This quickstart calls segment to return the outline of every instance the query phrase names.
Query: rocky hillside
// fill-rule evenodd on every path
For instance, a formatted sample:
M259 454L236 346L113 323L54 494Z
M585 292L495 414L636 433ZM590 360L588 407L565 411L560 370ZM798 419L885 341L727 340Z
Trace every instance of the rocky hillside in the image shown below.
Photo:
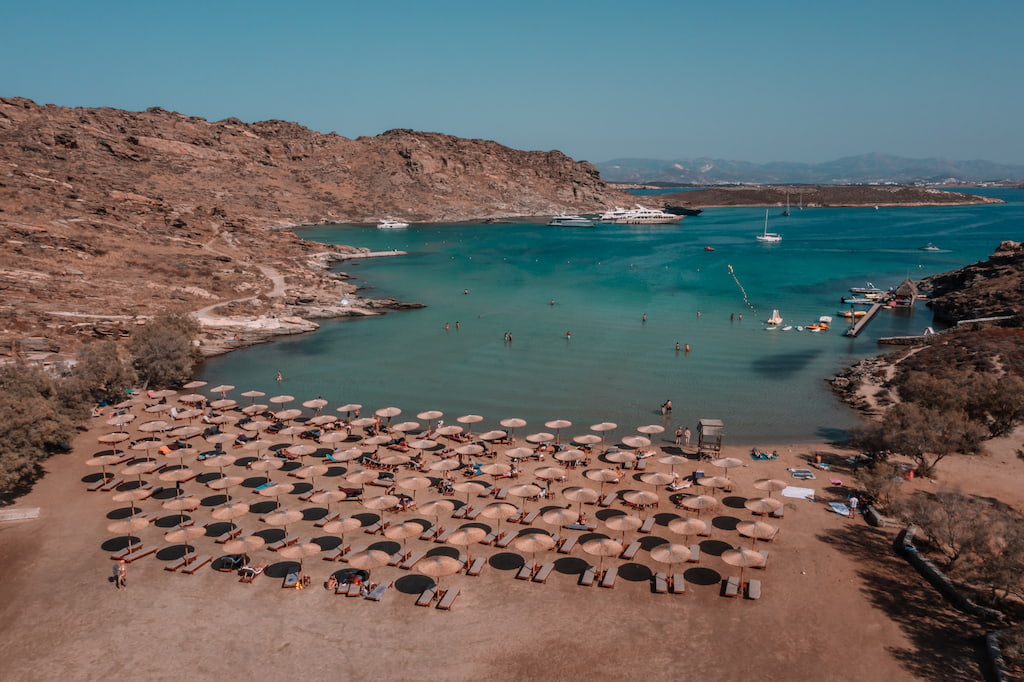
M270 228L330 222L373 222L388 216L414 221L454 221L596 210L633 199L603 184L595 167L555 152L523 152L493 142L402 130L352 140L278 120L246 124L234 118L215 122L158 109L137 112L41 106L22 98L0 98L0 307L0 356L28 352L36 356L73 347L75 338L129 335L132 326L157 309L204 310L206 322L232 311L237 319L271 319L260 328L279 329L283 318L373 313L327 265L333 260L360 255L357 250L303 242L288 230ZM210 323L212 347L216 337L241 335L243 344L262 337L228 321L219 327ZM310 328L299 319L289 331ZM341 296L350 297L348 306L338 307Z
M1024 311L1024 245L1018 242L1004 241L988 259L951 272L930 277L922 281L920 289L931 293L929 304L938 318L948 323L964 320L996 316L1020 316Z

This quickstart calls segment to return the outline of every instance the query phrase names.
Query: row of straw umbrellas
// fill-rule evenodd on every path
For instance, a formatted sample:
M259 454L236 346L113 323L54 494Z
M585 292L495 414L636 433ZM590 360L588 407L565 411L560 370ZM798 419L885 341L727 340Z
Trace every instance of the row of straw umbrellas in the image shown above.
M372 417L357 417L363 405L347 404L336 409L348 419L322 413L328 402L321 399L302 402L313 414L294 409L277 409L274 421L263 418L270 405L254 402L266 394L255 390L240 394L250 402L242 405L225 396L235 388L223 384L208 391L221 397L215 400L198 393L155 392L148 397L162 401L148 405L138 399L119 406L124 411L106 420L112 430L97 439L112 450L88 461L106 470L127 455L117 447L132 439L128 449L141 454L118 472L124 477L136 477L136 485L121 486L113 500L130 505L131 516L110 524L109 531L129 535L149 525L134 506L153 495L142 476L155 473L162 482L173 483L178 494L161 502L162 509L180 514L180 523L165 534L165 542L185 544L186 554L191 551L190 542L206 534L204 527L185 524L185 512L196 512L202 502L195 494L185 494L182 486L198 475L184 460L196 447L166 451L164 457L177 462L168 466L153 455L172 441L203 442L216 448L246 435L245 452L254 455L247 468L265 475L258 494L274 498L274 509L262 516L263 523L284 529L306 518L301 510L282 508L280 498L295 492L295 484L272 481L271 472L284 468L284 460L268 454L275 447L301 463L290 475L311 481L313 503L330 506L348 497L342 490L317 490L316 480L330 471L324 460L307 464L304 459L322 450L313 445L295 442L295 437L312 428L347 427L322 432L317 442L334 447L329 460L348 463L370 454L384 465L397 467L409 463L409 455L389 452L378 456L379 448L397 435L420 436L406 442L422 456L435 455L420 468L446 476L463 468L459 459L484 454L486 443L514 438L514 429L526 426L526 420L511 418L499 421L505 429L472 434L464 429L485 419L479 415L462 415L456 421L465 426L433 426L444 414L434 409L416 415L427 422L425 430L415 421L391 423L402 411L396 407L379 408ZM226 470L240 458L218 450L200 463L212 474L206 485L225 498L209 512L213 519L232 524L251 512L251 505L230 495L247 480ZM540 519L558 528L578 521L584 504L597 502L609 484L619 484L623 471L599 467L584 470L583 476L600 484L600 491L584 486L569 486L560 491L569 506L547 510ZM724 473L696 480L713 494L685 495L680 505L697 512L698 518L678 518L669 522L668 529L686 539L707 529L701 513L719 506L713 492L731 485L724 472L743 463L731 457L710 462ZM552 481L566 481L569 472L559 466L540 466L532 474L545 484L519 483L508 487L508 494L521 500L521 505L496 501L484 506L479 515L500 523L521 513L531 500L550 493ZM659 501L658 491L677 479L675 467L691 461L682 455L663 455L655 460L669 467L669 472L651 471L638 477L653 489L623 491L622 499L644 511ZM642 526L644 518L627 512L604 520L609 530L622 533L622 540L597 537L580 544L584 552L601 558L622 554L627 533ZM533 555L553 549L555 540L549 533L525 531L511 543L518 551ZM766 514L782 504L770 495L786 484L768 478L754 484L769 496L744 502L753 513ZM423 532L422 524L406 521L388 524L382 533L406 548L407 541ZM650 549L652 559L671 565L688 557L687 545L667 542ZM368 569L389 563L388 553L370 548L349 556L349 566ZM561 442L561 430L573 426L569 420L550 420L544 425L554 431L526 435L526 441L536 445ZM605 444L605 434L619 427L607 422L591 426L592 433L573 436L571 442L588 448ZM486 537L484 528L466 525L450 535L446 542L468 548ZM263 547L264 538L251 534L223 544L228 554L248 554ZM664 430L659 424L637 427L638 436L622 437L622 445L638 450L652 446L649 437ZM398 496L387 494L364 499L361 505L378 513L381 520L402 501ZM761 521L739 523L738 531L755 541L772 537L778 528ZM418 503L418 511L436 519L454 512L455 502L446 498ZM760 553L740 547L723 554L723 560L743 568L763 561ZM416 570L427 575L462 565L449 557L430 557L416 564ZM299 561L322 551L318 543L293 544L277 552L280 556ZM343 536L363 526L362 520L349 516L323 525L324 532ZM430 477L414 475L396 479L395 484L413 495L434 484ZM378 471L353 468L345 471L345 482L361 487L379 477ZM558 447L552 457L561 463L585 462L588 453L574 447ZM478 479L454 483L456 494L466 494L466 502L490 487ZM479 474L493 476L492 486L512 469L509 463L497 461L479 466ZM623 466L635 462L639 454L605 447L604 459ZM535 454L534 448L513 447L502 452L512 464ZM477 442L463 443L442 454L440 437L464 435ZM295 400L291 395L269 397L268 403L282 407ZM195 420L202 418L201 424L217 425L221 431L207 436ZM392 435L366 435L370 426L386 428ZM352 427L364 429L362 437L348 434ZM191 382L185 389L199 389L203 382ZM233 421L241 430L226 430ZM173 421L189 423L175 428Z

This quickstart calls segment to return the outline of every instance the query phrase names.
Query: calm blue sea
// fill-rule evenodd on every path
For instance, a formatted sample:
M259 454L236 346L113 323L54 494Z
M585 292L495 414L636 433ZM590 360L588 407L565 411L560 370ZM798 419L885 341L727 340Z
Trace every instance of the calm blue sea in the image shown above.
M1002 205L922 208L794 209L788 218L771 208L769 229L784 235L780 244L761 244L753 238L763 227L764 208L712 208L675 226L599 226L595 228L553 228L527 221L501 225L427 224L400 231L348 226L309 227L297 231L306 239L409 252L408 256L340 264L368 294L426 303L425 309L354 320L324 321L320 331L229 354L206 363L202 378L306 399L322 395L336 405L358 401L367 413L382 406L399 406L407 416L430 408L444 411L448 420L469 412L486 416L485 427L514 415L529 420L528 430L543 430L542 422L560 417L574 421L573 434L600 420L618 422L620 436L645 423L695 425L699 418L723 419L728 443L745 444L796 442L837 435L858 421L856 415L833 399L825 380L849 363L880 352L878 337L919 333L933 321L927 308L882 312L859 339L844 338L845 322L837 317L831 333L765 331L763 322L776 307L789 325L804 325L841 310L840 297L869 281L885 288L985 259L1003 239L1024 240L1024 190L984 190L1009 202ZM675 404L671 419L662 419L658 406L668 398ZM943 249L939 253L918 250L929 241ZM279 369L286 379L280 389L273 378ZM692 347L690 353L674 351L676 342Z

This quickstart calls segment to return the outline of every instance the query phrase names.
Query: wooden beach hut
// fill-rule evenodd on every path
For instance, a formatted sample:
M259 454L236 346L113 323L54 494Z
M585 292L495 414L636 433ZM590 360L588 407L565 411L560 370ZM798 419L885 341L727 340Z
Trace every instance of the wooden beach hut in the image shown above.
M893 290L891 302L893 306L900 307L912 307L919 293L917 286L910 278L905 280Z

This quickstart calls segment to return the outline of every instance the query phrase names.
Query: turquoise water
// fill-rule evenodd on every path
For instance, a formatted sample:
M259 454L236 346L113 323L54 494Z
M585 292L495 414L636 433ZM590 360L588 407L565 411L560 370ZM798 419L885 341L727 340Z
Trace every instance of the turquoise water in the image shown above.
M410 252L408 256L341 263L368 296L388 296L427 304L425 309L352 320L324 321L320 331L237 352L207 362L202 378L306 399L322 395L336 405L358 401L365 412L395 404L408 416L427 409L441 409L449 420L467 412L485 415L487 428L512 415L529 420L528 430L543 430L542 422L560 417L574 421L573 434L600 420L618 422L620 436L645 423L694 425L700 417L724 420L727 441L740 444L798 442L838 435L858 419L832 397L825 380L847 364L879 352L878 337L919 333L933 321L927 308L882 312L857 340L842 336L846 322L837 316L831 333L765 331L763 321L778 307L787 324L804 325L842 309L839 298L869 280L886 289L903 280L943 272L986 258L1003 239L1024 240L1024 190L990 190L986 193L1012 201L1003 205L929 208L805 209L783 218L772 208L769 228L785 237L780 244L760 244L753 237L762 230L764 208L712 208L675 226L599 226L595 228L552 228L528 222L500 225L420 225L400 231L344 226L305 227L297 232L306 239ZM658 406L668 398L675 404L671 421L662 418ZM917 248L930 241L944 250L930 254ZM675 343L691 345L691 353L675 352ZM280 389L273 378L279 368L286 380Z

